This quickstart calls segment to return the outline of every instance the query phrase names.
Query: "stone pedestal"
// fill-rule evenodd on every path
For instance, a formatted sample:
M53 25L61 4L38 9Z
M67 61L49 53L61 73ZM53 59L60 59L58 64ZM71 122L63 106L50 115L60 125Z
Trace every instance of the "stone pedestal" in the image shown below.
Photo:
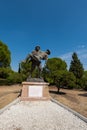
M26 101L41 100L50 100L49 90L48 87L48 83L44 82L22 82L23 87L22 88L22 93L20 98L22 101Z

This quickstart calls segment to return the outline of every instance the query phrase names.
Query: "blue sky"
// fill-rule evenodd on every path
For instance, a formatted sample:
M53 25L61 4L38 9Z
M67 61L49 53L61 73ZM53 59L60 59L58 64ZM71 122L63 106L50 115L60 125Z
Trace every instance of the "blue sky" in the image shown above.
M41 49L45 51L46 49L50 49L51 50L51 54L48 58L57 57L64 59L68 65L69 66L71 59L72 53L75 52L78 54L78 57L82 63L85 70L87 70L87 0L0 0L0 40L7 44L11 52L11 66L13 70L17 71L18 69L18 65L27 55L29 53L34 49L36 45L40 45Z

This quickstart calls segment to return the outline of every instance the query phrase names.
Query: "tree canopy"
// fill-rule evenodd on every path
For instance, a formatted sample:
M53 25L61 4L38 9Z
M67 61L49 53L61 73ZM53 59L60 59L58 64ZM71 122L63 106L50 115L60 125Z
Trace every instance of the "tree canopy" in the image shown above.
M11 54L9 48L8 50L8 46L1 41L0 42L0 67L10 67L11 59Z
M45 67L46 68L52 71L61 70L66 70L67 66L66 62L64 61L60 58L52 58L48 59L48 60Z
M43 73L45 80L49 81L50 83L54 83L58 74L59 74L59 71L63 71L66 70L67 66L66 62L59 58L52 58L48 59L48 60L45 67L44 66Z

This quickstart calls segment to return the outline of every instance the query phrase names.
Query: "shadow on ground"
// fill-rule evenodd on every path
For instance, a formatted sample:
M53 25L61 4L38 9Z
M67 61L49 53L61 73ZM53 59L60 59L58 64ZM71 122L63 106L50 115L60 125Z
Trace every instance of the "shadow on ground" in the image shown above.
M85 94L79 94L77 95L82 96L87 97L87 93L83 93Z
M49 93L60 95L65 95L67 93L64 92L59 91L61 92L59 92L51 90L49 90Z

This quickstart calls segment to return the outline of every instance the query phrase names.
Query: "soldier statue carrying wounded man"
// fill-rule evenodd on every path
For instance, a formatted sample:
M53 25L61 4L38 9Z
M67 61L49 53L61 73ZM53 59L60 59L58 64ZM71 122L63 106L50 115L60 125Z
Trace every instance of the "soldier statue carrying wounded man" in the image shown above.
M31 76L32 78L32 74L36 67L38 68L38 74L39 72L38 76L39 74L38 78L41 78L42 67L41 64L41 60L45 60L45 64L48 58L48 55L50 55L50 50L47 49L46 51L42 51L40 50L40 46L36 46L35 49L36 50L34 50L29 54L28 55L25 60L24 62L31 62L32 63L31 68Z

